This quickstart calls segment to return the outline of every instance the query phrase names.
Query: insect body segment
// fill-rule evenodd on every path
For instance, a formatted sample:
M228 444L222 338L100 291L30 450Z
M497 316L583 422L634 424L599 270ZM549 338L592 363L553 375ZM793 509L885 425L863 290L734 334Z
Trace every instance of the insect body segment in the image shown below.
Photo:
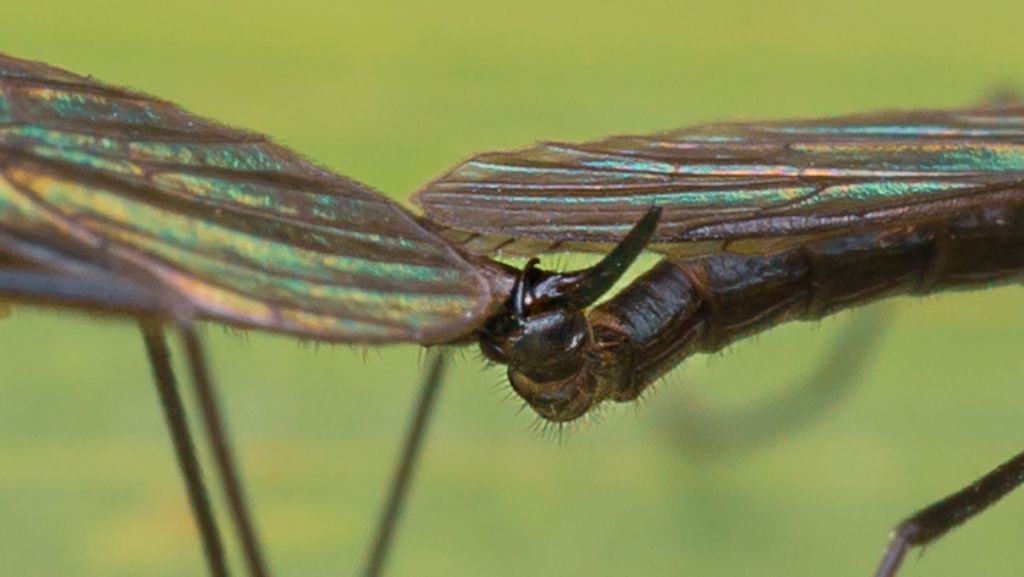
M812 319L887 296L979 287L1024 278L1024 104L959 110L885 113L823 120L709 125L653 135L616 137L585 144L548 143L516 152L482 154L462 164L417 193L426 216L419 217L360 183L330 172L263 137L196 117L170 103L52 67L0 55L0 317L6 300L101 310L139 318L197 514L212 576L227 574L222 545L211 515L184 417L163 391L176 387L161 324L173 320L180 329L217 467L252 576L267 575L193 321L203 319L335 342L461 344L478 340L486 357L507 365L510 384L542 418L558 422L574 420L604 401L630 401L692 353L715 351L742 337L793 319ZM1024 458L1019 455L972 486L903 523L878 575L892 577L907 548L924 544L993 503L1022 482ZM601 263L565 274L539 269L535 258L521 271L488 258L499 249L531 255L556 248L606 251ZM379 569L428 411L417 416L368 575ZM666 257L608 301L594 305L647 247ZM445 359L438 357L427 383L438 384Z
M504 311L491 319L481 332L481 347L487 358L509 365L508 376L513 389L544 418L556 422L574 420L606 398L609 384L619 381L607 373L614 368L601 353L602 344L591 331L584 309L603 295L621 276L647 245L655 231L662 210L656 207L650 209L623 240L595 266L573 273L550 273L536 268L537 259L531 259L519 276Z
M530 336L539 343L543 337L563 374L534 375L517 367L541 367L540 352L531 350L530 361L511 361L510 382L545 418L564 420L585 412L582 395L595 404L605 399L629 400L692 353L718 350L732 341L791 319L815 319L840 309L895 294L966 288L1019 277L1024 269L1024 225L1017 213L1024 200L1024 105L1015 104L963 110L880 113L823 120L716 124L651 135L613 137L589 143L545 143L524 150L478 154L423 188L414 198L430 217L467 250L485 256L499 251L532 255L551 249L604 250L627 235L640 211L654 205L664 209L649 247L668 258L616 296L585 314L542 319L550 325ZM530 399L559 379L581 379L587 373L587 385L566 385L565 390L590 390L559 402L573 410L542 409Z
M949 289L966 289L1020 279L1024 271L1024 206L1010 206L969 212L953 218L819 240L800 247L764 255L719 254L701 257L665 259L614 297L585 314L576 307L554 307L516 319L501 316L485 329L482 343L489 358L508 363L511 386L543 417L555 421L573 420L604 400L633 401L653 382L693 353L716 351L741 338L793 319L814 320L836 311L897 294L920 294ZM525 284L538 274L529 266L523 276Z
M647 385L670 370L691 353L716 351L741 338L793 319L813 320L846 308L899 294L923 294L942 290L976 288L995 283L1020 280L1024 273L1024 207L1013 206L981 210L934 222L825 239L801 247L766 255L722 255L664 260L610 300L597 307L590 316L597 332L614 335L630 365L620 372L631 379L620 386L621 396L636 395Z

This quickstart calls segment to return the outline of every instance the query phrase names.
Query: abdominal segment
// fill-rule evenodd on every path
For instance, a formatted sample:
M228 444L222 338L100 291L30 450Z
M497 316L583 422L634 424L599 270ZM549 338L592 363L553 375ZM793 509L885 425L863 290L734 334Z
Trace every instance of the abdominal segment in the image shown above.
M838 311L900 294L923 294L945 290L972 289L1019 280L1024 270L1024 209L1013 206L982 209L945 220L837 236L770 254L749 256L724 253L685 259L665 259L612 298L588 313L593 335L592 354L601 361L593 368L599 383L594 405L604 400L628 401L634 399L648 386L693 353L717 351L735 341L790 320L815 320Z

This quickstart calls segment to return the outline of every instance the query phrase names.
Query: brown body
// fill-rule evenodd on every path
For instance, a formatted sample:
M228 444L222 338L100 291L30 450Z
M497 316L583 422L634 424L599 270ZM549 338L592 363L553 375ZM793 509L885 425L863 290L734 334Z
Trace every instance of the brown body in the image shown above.
M1019 279L1024 272L1024 206L1009 205L969 211L959 216L866 233L841 235L764 255L740 255L726 252L692 258L666 258L608 301L586 313L586 345L573 347L581 360L578 371L545 384L529 377L531 358L521 366L510 363L509 377L515 387L546 418L556 421L571 420L605 400L631 401L656 380L693 353L718 351L734 341L789 320L814 320L844 309L894 295L921 294L950 289L970 289ZM560 407L551 406L550 399L566 400ZM538 404L531 394L543 398Z

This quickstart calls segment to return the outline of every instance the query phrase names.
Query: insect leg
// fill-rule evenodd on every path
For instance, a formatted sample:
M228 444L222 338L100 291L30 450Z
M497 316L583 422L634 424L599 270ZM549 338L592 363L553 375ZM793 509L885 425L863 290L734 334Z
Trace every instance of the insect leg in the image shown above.
M386 503L379 519L379 524L363 575L367 577L375 577L380 575L394 534L399 514L408 491L409 483L420 453L423 439L448 361L448 352L442 349L436 352L425 375L413 419L407 432L405 441L396 471L393 476Z
M133 282L110 274L105 274L98 268L77 273L41 271L18 268L0 268L0 294L19 302L40 302L137 315L165 417L171 433L179 468L184 478L190 504L200 535L209 571L213 577L225 577L229 574L223 546L203 478L170 359L170 354L163 331L156 317L162 316L162 308L152 294Z
M908 549L924 546L939 538L951 529L965 522L985 510L1024 482L1024 451L963 489L917 512L899 524L892 534L890 543L876 572L874 577L893 577L899 569Z
M170 360L170 353L163 330L157 321L140 320L139 324L142 332L166 420L171 432L180 469L184 477L192 509L199 529L210 574L214 577L225 577L229 574L223 546L203 478L194 443L191 437L182 400L179 394L176 380Z
M227 431L210 375L204 350L193 325L184 324L181 330L196 396L199 401L203 423L211 447L222 485L250 575L254 577L269 577L269 572L263 557L242 484L233 458Z

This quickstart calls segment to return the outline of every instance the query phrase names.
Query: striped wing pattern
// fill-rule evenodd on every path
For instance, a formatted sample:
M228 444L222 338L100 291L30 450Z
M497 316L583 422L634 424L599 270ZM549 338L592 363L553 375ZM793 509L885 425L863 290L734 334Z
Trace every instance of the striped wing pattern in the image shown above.
M715 124L645 136L622 136L581 144L546 143L520 151L482 154L467 160L420 191L415 198L430 218L450 229L448 235L480 254L501 251L530 253L557 248L597 249L622 237L651 204L664 207L655 248L673 254L698 254L727 249L738 252L764 252L819 235L940 217L971 207L1024 197L1024 104L946 111L894 112L809 121Z
M485 271L383 196L360 184L327 171L262 137L194 117L169 103L113 87L48 66L0 56L0 229L48 242L74 243L111 268L142 272L161 290L186 298L202 316L234 324L286 332L328 340L354 342L409 341L428 343L452 340L473 331L493 306Z

